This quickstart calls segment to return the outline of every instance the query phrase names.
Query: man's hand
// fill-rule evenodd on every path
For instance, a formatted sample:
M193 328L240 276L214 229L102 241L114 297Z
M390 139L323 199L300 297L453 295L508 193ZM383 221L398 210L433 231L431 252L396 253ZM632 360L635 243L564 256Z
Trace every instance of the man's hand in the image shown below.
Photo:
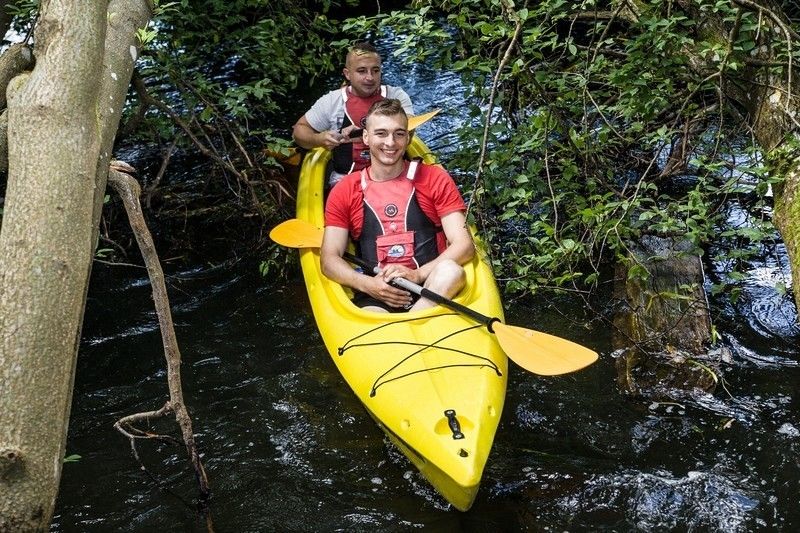
M326 131L321 133L322 137L321 146L329 150L332 150L336 147L342 144L352 143L355 140L361 138L360 134L355 134L355 137L349 136L358 130L360 132L361 130L352 125L351 125L344 128L339 132L332 130Z
M392 307L398 308L402 308L410 306L412 302L411 294L407 291L396 287L388 283L381 273L373 277L369 277L363 288L365 292L374 298L382 301Z
M321 146L328 150L332 150L344 142L345 142L344 136L340 133L336 131L332 130L321 132L320 146Z
M305 116L300 117L293 127L293 131L292 135L295 142L300 146L307 149L312 149L316 147L322 147L326 149L331 150L344 143L349 143L353 141L348 136L350 132L356 130L355 126L350 126L343 128L341 132L333 130L323 131L319 131L313 128L308 122Z
M341 142L352 142L356 140L361 139L363 134L363 129L357 127L351 124L340 131L344 138Z
M390 264L381 270L379 275L386 283L390 283L395 278L401 277L418 285L422 285L425 281L419 270L409 268L403 265L397 264Z

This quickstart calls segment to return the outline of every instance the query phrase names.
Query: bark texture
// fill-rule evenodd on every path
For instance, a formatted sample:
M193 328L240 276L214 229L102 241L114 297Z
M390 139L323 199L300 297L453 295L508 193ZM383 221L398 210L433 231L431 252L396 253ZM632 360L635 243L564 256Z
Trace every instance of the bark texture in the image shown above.
M83 2L54 0L43 1L35 34L35 68L8 101L8 182L0 245L0 457L0 531L42 531L48 529L54 507L64 454L78 345L107 169L99 174L98 167L107 164L136 53L135 30L147 24L151 5L143 0Z
M783 183L775 187L774 210L773 222L781 234L789 257L792 280L792 286L796 310L800 310L800 158L795 147L788 150L778 149L772 151L768 155L774 169L783 175L784 179ZM800 321L800 312L795 317Z
M27 44L18 43L9 47L0 57L0 107L3 111L0 115L0 172L8 172L8 139L7 135L8 119L6 111L8 94L13 94L27 78L18 77L22 73L31 69L34 63L32 50ZM17 81L12 85L11 83L16 77Z
M671 389L690 390L696 388L708 391L713 390L719 370L708 351L712 333L709 309L703 286L704 275L701 261L689 242L646 235L638 244L631 247L632 263L644 266L649 272L648 280L628 279L628 270L620 264L617 268L615 295L616 302L614 348L622 351L617 358L618 383L622 389L631 394L668 395Z
M100 88L99 105L97 111L101 142L100 156L97 162L95 178L96 183L93 219L94 237L95 242L99 234L99 224L106 187L113 146L138 54L140 43L136 33L138 29L146 27L153 12L153 0L109 0L108 5L107 20L108 28L105 41L102 74L99 80Z
M29 70L33 67L33 53L28 44L18 43L9 47L0 57L0 108L5 108L7 104L6 95L6 91L10 81L16 76L24 71Z

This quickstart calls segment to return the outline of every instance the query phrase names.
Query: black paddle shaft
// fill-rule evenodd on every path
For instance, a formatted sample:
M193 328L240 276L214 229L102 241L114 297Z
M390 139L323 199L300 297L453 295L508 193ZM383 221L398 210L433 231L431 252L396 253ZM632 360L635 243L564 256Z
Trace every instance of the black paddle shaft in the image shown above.
M396 286L442 305L470 317L477 322L484 325L493 333L492 324L499 319L486 316L456 302L442 296L404 278L393 278L392 283ZM379 267L370 263L363 259L347 252L342 256L348 261L377 274L380 272Z

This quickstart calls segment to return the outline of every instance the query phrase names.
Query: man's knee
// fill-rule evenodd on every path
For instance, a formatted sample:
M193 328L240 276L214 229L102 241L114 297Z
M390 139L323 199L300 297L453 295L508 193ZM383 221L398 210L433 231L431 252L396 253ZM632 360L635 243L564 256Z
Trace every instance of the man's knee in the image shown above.
M456 262L449 259L445 259L438 264L429 277L429 282L445 286L458 290L463 287L466 281L466 274L464 268Z

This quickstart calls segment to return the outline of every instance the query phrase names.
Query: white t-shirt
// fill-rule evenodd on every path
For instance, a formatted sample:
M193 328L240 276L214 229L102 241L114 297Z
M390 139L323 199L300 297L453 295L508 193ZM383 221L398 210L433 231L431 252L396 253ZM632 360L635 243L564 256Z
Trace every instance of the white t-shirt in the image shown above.
M306 113L305 117L311 127L320 132L331 130L340 130L344 119L345 111L345 104L343 95L341 89L337 89L320 97ZM386 98L391 98L398 99L407 114L413 115L413 106L410 98L406 92L401 88L386 85Z

